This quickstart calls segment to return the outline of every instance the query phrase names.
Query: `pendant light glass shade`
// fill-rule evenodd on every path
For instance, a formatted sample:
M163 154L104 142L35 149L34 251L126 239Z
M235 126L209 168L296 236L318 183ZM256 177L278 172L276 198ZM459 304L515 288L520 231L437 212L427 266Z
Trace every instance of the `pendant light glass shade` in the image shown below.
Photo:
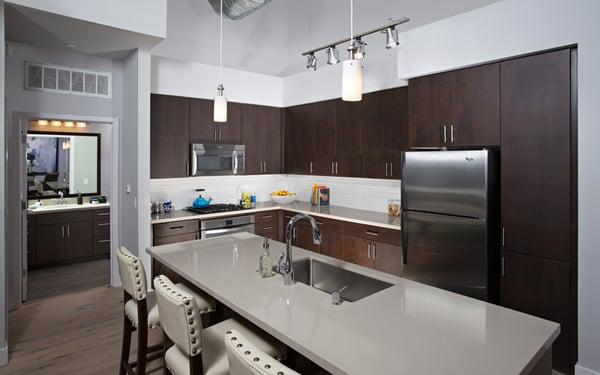
M219 85L218 90L218 94L214 97L214 101L213 122L227 122L227 98L223 94L224 89L223 85Z
M362 101L363 83L363 74L361 62L357 60L345 60L343 63L343 71L342 94L342 101Z

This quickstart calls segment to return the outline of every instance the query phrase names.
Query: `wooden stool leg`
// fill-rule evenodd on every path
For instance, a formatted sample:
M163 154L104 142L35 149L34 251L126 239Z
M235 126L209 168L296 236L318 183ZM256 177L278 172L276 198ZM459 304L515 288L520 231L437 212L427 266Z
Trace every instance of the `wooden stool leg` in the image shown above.
M137 365L136 374L141 375L145 375L146 364L147 360L148 340L148 330L147 326L138 326L138 342L137 361Z
M126 375L126 368L129 363L129 358L131 342L131 339L133 328L131 323L127 316L124 316L123 336L121 356L119 375Z
M165 356L167 351L173 344L172 342L165 332L163 330L163 363L164 361L163 375L171 375L171 374L167 367Z

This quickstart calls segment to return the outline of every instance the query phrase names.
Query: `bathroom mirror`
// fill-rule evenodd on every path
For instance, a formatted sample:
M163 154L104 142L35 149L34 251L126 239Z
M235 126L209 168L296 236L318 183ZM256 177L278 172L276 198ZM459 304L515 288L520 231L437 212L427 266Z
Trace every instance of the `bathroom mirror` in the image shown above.
M27 192L29 199L56 198L61 192L66 196L76 196L79 192L83 195L100 195L100 134L41 132L29 132L27 136L26 155Z

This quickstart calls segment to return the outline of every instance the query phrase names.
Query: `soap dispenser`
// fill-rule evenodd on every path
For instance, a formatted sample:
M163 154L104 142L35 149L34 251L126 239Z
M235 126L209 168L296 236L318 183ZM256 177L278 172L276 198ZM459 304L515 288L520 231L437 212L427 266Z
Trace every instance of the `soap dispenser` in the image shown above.
M270 247L269 240L266 236L264 238L262 246L264 250L262 255L260 256L259 263L259 273L262 278L268 278L273 276L273 261L272 256L270 252Z

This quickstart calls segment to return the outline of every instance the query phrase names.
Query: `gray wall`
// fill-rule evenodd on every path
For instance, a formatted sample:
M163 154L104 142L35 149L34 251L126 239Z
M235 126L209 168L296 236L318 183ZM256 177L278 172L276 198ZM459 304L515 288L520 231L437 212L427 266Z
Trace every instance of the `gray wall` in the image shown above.
M5 253L6 238L5 233L5 200L5 186L3 182L0 185L0 367L6 364L8 354L6 336L7 327L6 322L6 303L5 292L6 288ZM4 29L4 1L0 0L0 98L4 98L5 90L5 42ZM0 130L0 156L5 154L5 115L4 100L0 100ZM6 181L5 166L4 159L0 164L0 175L4 181Z

